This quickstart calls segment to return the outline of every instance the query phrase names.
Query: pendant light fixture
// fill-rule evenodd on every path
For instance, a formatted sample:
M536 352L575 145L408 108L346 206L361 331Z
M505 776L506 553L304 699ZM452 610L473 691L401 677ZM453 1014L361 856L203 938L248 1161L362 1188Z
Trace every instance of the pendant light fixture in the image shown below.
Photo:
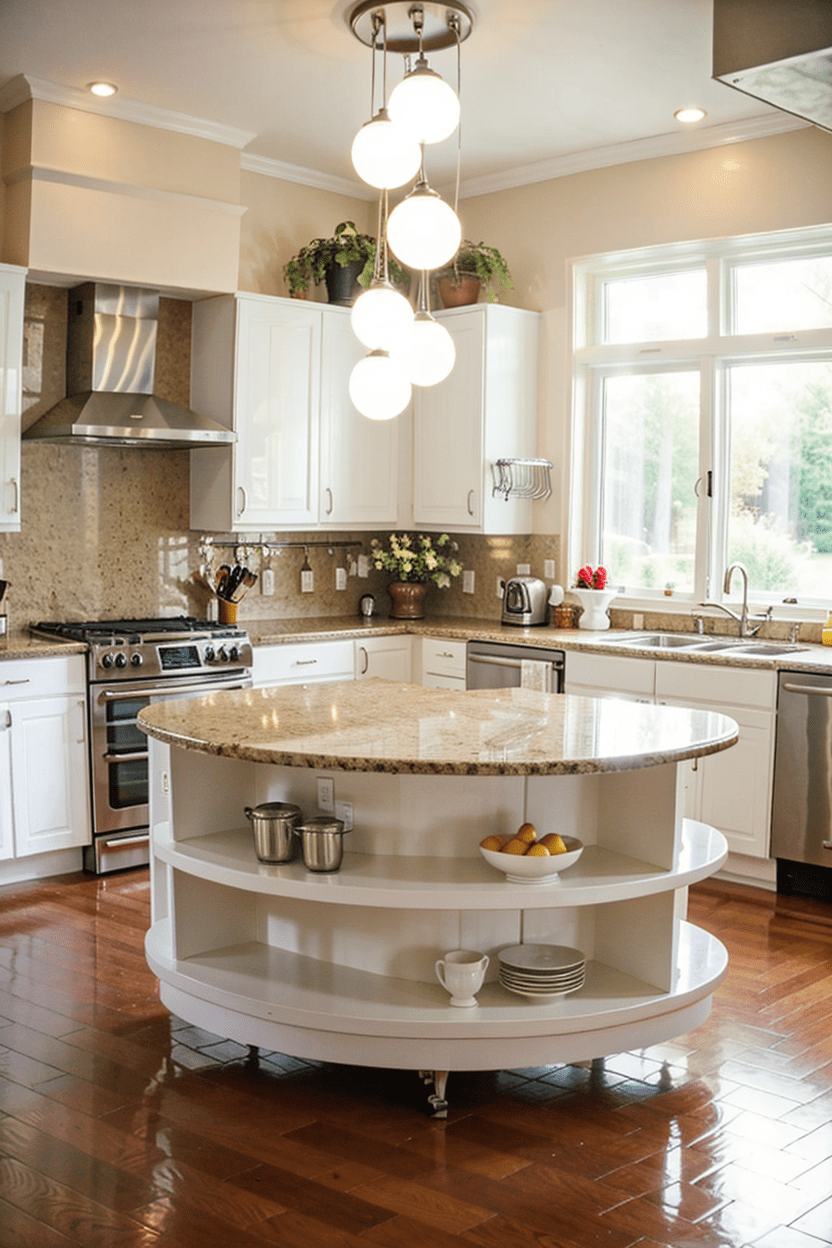
M352 402L361 414L373 420L386 420L394 418L403 412L411 398L411 385L402 372L391 360L388 351L378 349L372 351L353 368L349 383L349 392Z
M419 308L410 325L403 333L396 337L390 349L390 358L401 370L410 383L423 387L429 387L443 381L453 369L456 357L455 344L448 330L431 315L429 307L429 274L423 271L420 275Z
M421 155L418 141L392 121L384 104L386 97L386 28L383 12L375 11L371 15L373 57L372 62L370 111L372 119L364 124L353 141L351 155L354 168L363 181L378 189L388 189L400 187L413 178L420 167ZM375 55L380 35L382 36L383 70L382 93L382 106L375 114Z
M393 341L409 328L413 320L413 310L407 298L393 287L389 277L386 222L387 214L387 190L380 193L375 263L373 276L370 286L356 298L351 311L351 325L357 337L364 345L373 349L389 349Z

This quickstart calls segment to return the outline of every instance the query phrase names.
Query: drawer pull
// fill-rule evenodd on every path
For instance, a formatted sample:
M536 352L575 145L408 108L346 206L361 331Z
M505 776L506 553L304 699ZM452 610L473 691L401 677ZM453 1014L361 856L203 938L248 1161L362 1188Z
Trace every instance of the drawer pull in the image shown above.
M12 680L8 680L8 679L3 682L5 687L6 686L22 685L30 682L30 678L21 678L23 679Z
M304 660L294 660L293 663L294 666L298 666L313 665L317 664L318 660L314 658L310 659Z

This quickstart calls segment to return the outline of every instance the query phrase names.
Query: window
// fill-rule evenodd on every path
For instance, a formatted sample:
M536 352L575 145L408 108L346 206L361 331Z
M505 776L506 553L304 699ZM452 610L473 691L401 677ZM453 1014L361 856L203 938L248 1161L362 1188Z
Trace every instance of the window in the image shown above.
M806 607L832 603L832 228L779 235L664 248L581 261L574 265L574 367L573 472L568 545L571 575L584 562L605 564L611 583L636 600L668 593L690 602L720 601L726 568L738 561L746 567L754 601L769 605L796 598Z

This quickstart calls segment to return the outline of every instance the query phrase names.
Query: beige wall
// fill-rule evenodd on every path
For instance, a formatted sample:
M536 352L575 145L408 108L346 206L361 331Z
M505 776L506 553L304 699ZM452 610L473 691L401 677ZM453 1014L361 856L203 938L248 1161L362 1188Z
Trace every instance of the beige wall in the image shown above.
M260 294L286 296L288 292L283 275L283 266L303 245L317 237L330 237L339 223L351 219L360 231L376 234L376 203L257 174L242 172L241 201L247 209L242 221L239 276L239 289ZM316 297L325 299L325 292L318 291Z
M465 235L498 247L506 255L516 288L504 300L544 312L540 454L553 460L562 486L548 503L535 507L535 531L563 533L567 477L570 380L568 361L568 261L580 256L679 241L773 231L832 222L832 135L809 127L778 136L681 155L615 166L467 200L461 205Z

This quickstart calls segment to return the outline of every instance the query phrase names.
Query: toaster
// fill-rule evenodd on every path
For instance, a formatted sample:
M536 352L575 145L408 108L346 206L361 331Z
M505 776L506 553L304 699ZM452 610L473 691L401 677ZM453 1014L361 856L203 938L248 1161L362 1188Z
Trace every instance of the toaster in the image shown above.
M538 578L527 576L518 576L507 579L504 584L502 612L501 621L505 624L521 626L542 625L547 622L547 588L545 582Z

